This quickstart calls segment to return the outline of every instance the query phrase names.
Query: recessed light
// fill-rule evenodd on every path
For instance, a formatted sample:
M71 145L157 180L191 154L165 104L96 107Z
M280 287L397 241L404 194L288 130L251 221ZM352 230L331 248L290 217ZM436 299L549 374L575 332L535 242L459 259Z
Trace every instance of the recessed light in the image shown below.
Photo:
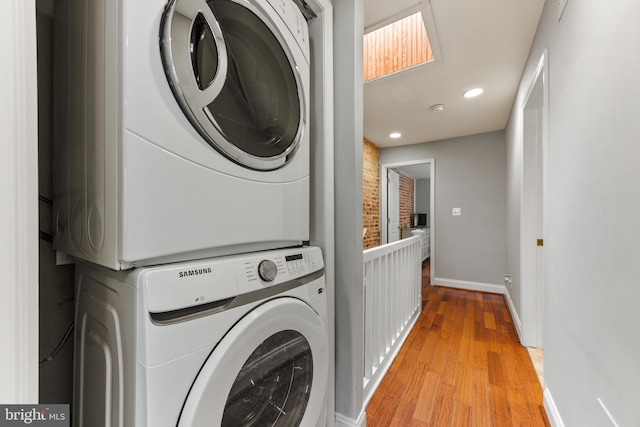
M401 133L397 132L394 132L389 135L391 137L389 138L397 139L401 137Z
M482 94L484 90L481 88L474 88L464 92L463 96L466 98L470 98L478 96Z
M435 104L430 107L430 110L433 112L443 112L445 108L444 104Z

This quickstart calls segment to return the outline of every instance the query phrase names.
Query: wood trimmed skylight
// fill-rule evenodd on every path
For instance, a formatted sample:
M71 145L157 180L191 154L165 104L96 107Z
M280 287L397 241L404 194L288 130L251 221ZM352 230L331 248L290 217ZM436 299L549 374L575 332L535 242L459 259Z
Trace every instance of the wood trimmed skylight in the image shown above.
M364 35L363 46L364 59L363 70L365 82L379 78L433 60L433 53L428 38L421 11Z

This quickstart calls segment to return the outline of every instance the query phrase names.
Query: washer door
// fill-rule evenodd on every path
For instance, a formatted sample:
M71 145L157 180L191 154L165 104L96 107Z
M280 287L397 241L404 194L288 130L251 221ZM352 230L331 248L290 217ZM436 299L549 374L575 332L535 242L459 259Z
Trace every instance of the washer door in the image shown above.
M164 12L161 27L161 53L164 69L173 93L183 112L197 131L211 146L236 163L254 170L273 170L283 166L294 156L304 131L305 115L302 83L292 54L269 14L276 14L266 1L256 0L237 3L231 0L170 0Z
M304 303L294 298L279 298L268 302L256 308L239 321L219 343L208 358L194 382L185 402L177 427L197 427L214 426L233 427L256 426L315 426L320 418L324 404L328 370L328 344L325 326L317 313Z

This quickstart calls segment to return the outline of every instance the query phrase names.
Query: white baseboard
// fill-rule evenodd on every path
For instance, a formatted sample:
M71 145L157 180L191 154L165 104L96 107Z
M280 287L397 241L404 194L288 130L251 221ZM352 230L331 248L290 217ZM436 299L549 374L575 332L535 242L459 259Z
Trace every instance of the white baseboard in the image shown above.
M505 297L514 325L516 329L517 335L522 343L522 326L521 321L513 303L513 301L509 292L505 290Z
M548 388L544 388L543 405L547 414L550 423L552 427L565 427L561 417L553 399L551 393Z
M366 427L366 412L363 410L359 415L357 420L350 418L339 413L335 413L335 422L334 427Z
M501 294L505 293L506 289L504 285L500 285L476 282L458 280L452 279L440 278L436 277L433 281L432 285L437 286L444 286L462 289L466 290L477 291Z

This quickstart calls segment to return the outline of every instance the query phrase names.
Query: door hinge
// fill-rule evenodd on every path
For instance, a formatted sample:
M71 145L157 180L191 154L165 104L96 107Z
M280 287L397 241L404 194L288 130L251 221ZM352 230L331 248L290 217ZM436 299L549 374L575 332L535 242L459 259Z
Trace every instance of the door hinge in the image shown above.
M542 247L540 246L544 246L544 240L542 239L537 239L537 246Z

